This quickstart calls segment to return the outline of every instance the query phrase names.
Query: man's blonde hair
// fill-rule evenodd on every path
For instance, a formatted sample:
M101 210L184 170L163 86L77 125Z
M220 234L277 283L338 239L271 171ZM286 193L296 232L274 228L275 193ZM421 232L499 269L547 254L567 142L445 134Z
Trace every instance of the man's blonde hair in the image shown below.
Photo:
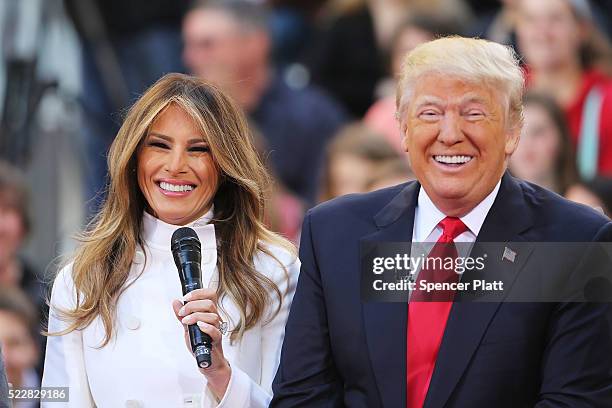
M524 90L524 78L518 57L511 47L481 39L450 36L427 42L418 46L407 55L403 62L396 97L397 114L403 134L405 122L406 109L412 96L412 91L417 80L423 75L432 73L458 77L469 82L489 84L505 96L508 102L508 123L513 128L522 126L523 111L522 104L522 98Z

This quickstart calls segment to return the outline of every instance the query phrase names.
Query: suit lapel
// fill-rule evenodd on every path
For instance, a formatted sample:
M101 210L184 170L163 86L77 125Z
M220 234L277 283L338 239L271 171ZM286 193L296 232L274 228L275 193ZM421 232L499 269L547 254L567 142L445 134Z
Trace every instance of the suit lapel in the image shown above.
M485 276L487 270L495 272L495 279L502 279L504 283L504 294L508 293L518 273L524 265L532 250L529 244L511 244L525 240L521 236L521 232L526 231L533 223L532 212L526 204L522 190L516 181L506 173L503 177L497 197L485 220L470 256L477 257L487 253ZM472 301L456 302L452 307L436 362L436 366L432 378L424 406L428 408L440 408L444 406L472 359L490 322L497 311L503 298L499 300L484 302ZM511 249L517 256L513 262L503 258L504 247ZM476 274L467 274L461 280L470 282ZM495 251L489 246L483 247L482 243L502 243L495 246Z
M371 364L381 398L384 407L406 406L406 340L407 304L402 302L368 302L362 304L366 340ZM378 229L375 233L362 237L360 242L404 242L411 241L414 221L414 211L417 202L419 187L418 183L414 182L409 184L386 206L376 215L374 219Z

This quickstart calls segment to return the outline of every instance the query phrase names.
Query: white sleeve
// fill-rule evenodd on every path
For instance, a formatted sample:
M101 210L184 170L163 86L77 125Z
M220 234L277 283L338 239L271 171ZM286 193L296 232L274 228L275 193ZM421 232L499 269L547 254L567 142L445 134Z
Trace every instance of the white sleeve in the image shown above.
M89 388L84 361L82 333L79 329L61 336L48 336L47 341L42 382L42 387L68 387L69 402L42 402L41 408L84 408L95 407ZM69 325L58 313L58 307L64 310L74 308L76 301L76 294L71 275L71 267L69 266L61 270L54 282L52 292L50 305L48 329L50 333L61 331Z
M236 366L231 366L231 377L223 399L218 403L217 408L267 408L272 398L272 385L280 360L281 349L284 336L285 327L296 286L301 263L295 257L292 263L286 266L287 276L277 264L276 268L280 271L272 276L280 291L283 296L281 307L275 317L270 320L268 316L277 310L279 299L273 294L271 295L273 300L267 310L268 314L264 316L264 324L261 331L261 382L257 383L246 373ZM204 407L205 402L210 400L211 391L207 388L202 402Z

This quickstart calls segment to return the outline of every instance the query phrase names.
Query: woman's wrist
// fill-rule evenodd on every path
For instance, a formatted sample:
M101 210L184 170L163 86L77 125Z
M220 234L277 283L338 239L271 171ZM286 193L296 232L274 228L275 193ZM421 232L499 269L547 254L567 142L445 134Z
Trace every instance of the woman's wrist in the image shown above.
M231 368L226 359L224 364L218 368L213 371L209 370L202 370L207 379L208 386L218 400L222 400L225 394L228 387L231 376Z

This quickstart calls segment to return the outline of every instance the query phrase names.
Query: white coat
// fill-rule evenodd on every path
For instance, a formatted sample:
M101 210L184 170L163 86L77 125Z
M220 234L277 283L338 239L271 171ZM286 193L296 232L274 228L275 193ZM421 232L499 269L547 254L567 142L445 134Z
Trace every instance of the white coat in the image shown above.
M72 408L163 407L267 407L272 395L271 384L278 366L285 324L297 281L299 262L295 256L278 247L268 247L285 267L287 274L271 256L258 254L254 261L257 270L273 280L285 295L279 312L271 321L269 318L278 305L278 298L272 293L263 319L254 327L245 332L241 340L230 345L229 336L223 336L223 352L231 367L231 378L225 395L221 401L217 400L207 386L206 378L198 369L194 358L185 345L183 327L174 314L171 301L182 297L181 285L170 249L170 237L176 228L145 213L143 223L144 251L137 250L128 282L134 281L118 299L115 335L109 344L99 348L105 332L99 317L85 328L62 336L48 337L42 386L70 387L68 403L48 403L49 408L68 407ZM190 226L197 232L202 245L202 284L216 287L218 283L216 264L217 252L214 225L208 224L212 211ZM66 322L59 317L56 308L74 307L75 294L70 265L59 273L53 286L49 322L49 332L56 332L66 327ZM228 296L220 304L227 314L220 314L231 330L239 317L238 310ZM144 265L143 274L138 275Z

